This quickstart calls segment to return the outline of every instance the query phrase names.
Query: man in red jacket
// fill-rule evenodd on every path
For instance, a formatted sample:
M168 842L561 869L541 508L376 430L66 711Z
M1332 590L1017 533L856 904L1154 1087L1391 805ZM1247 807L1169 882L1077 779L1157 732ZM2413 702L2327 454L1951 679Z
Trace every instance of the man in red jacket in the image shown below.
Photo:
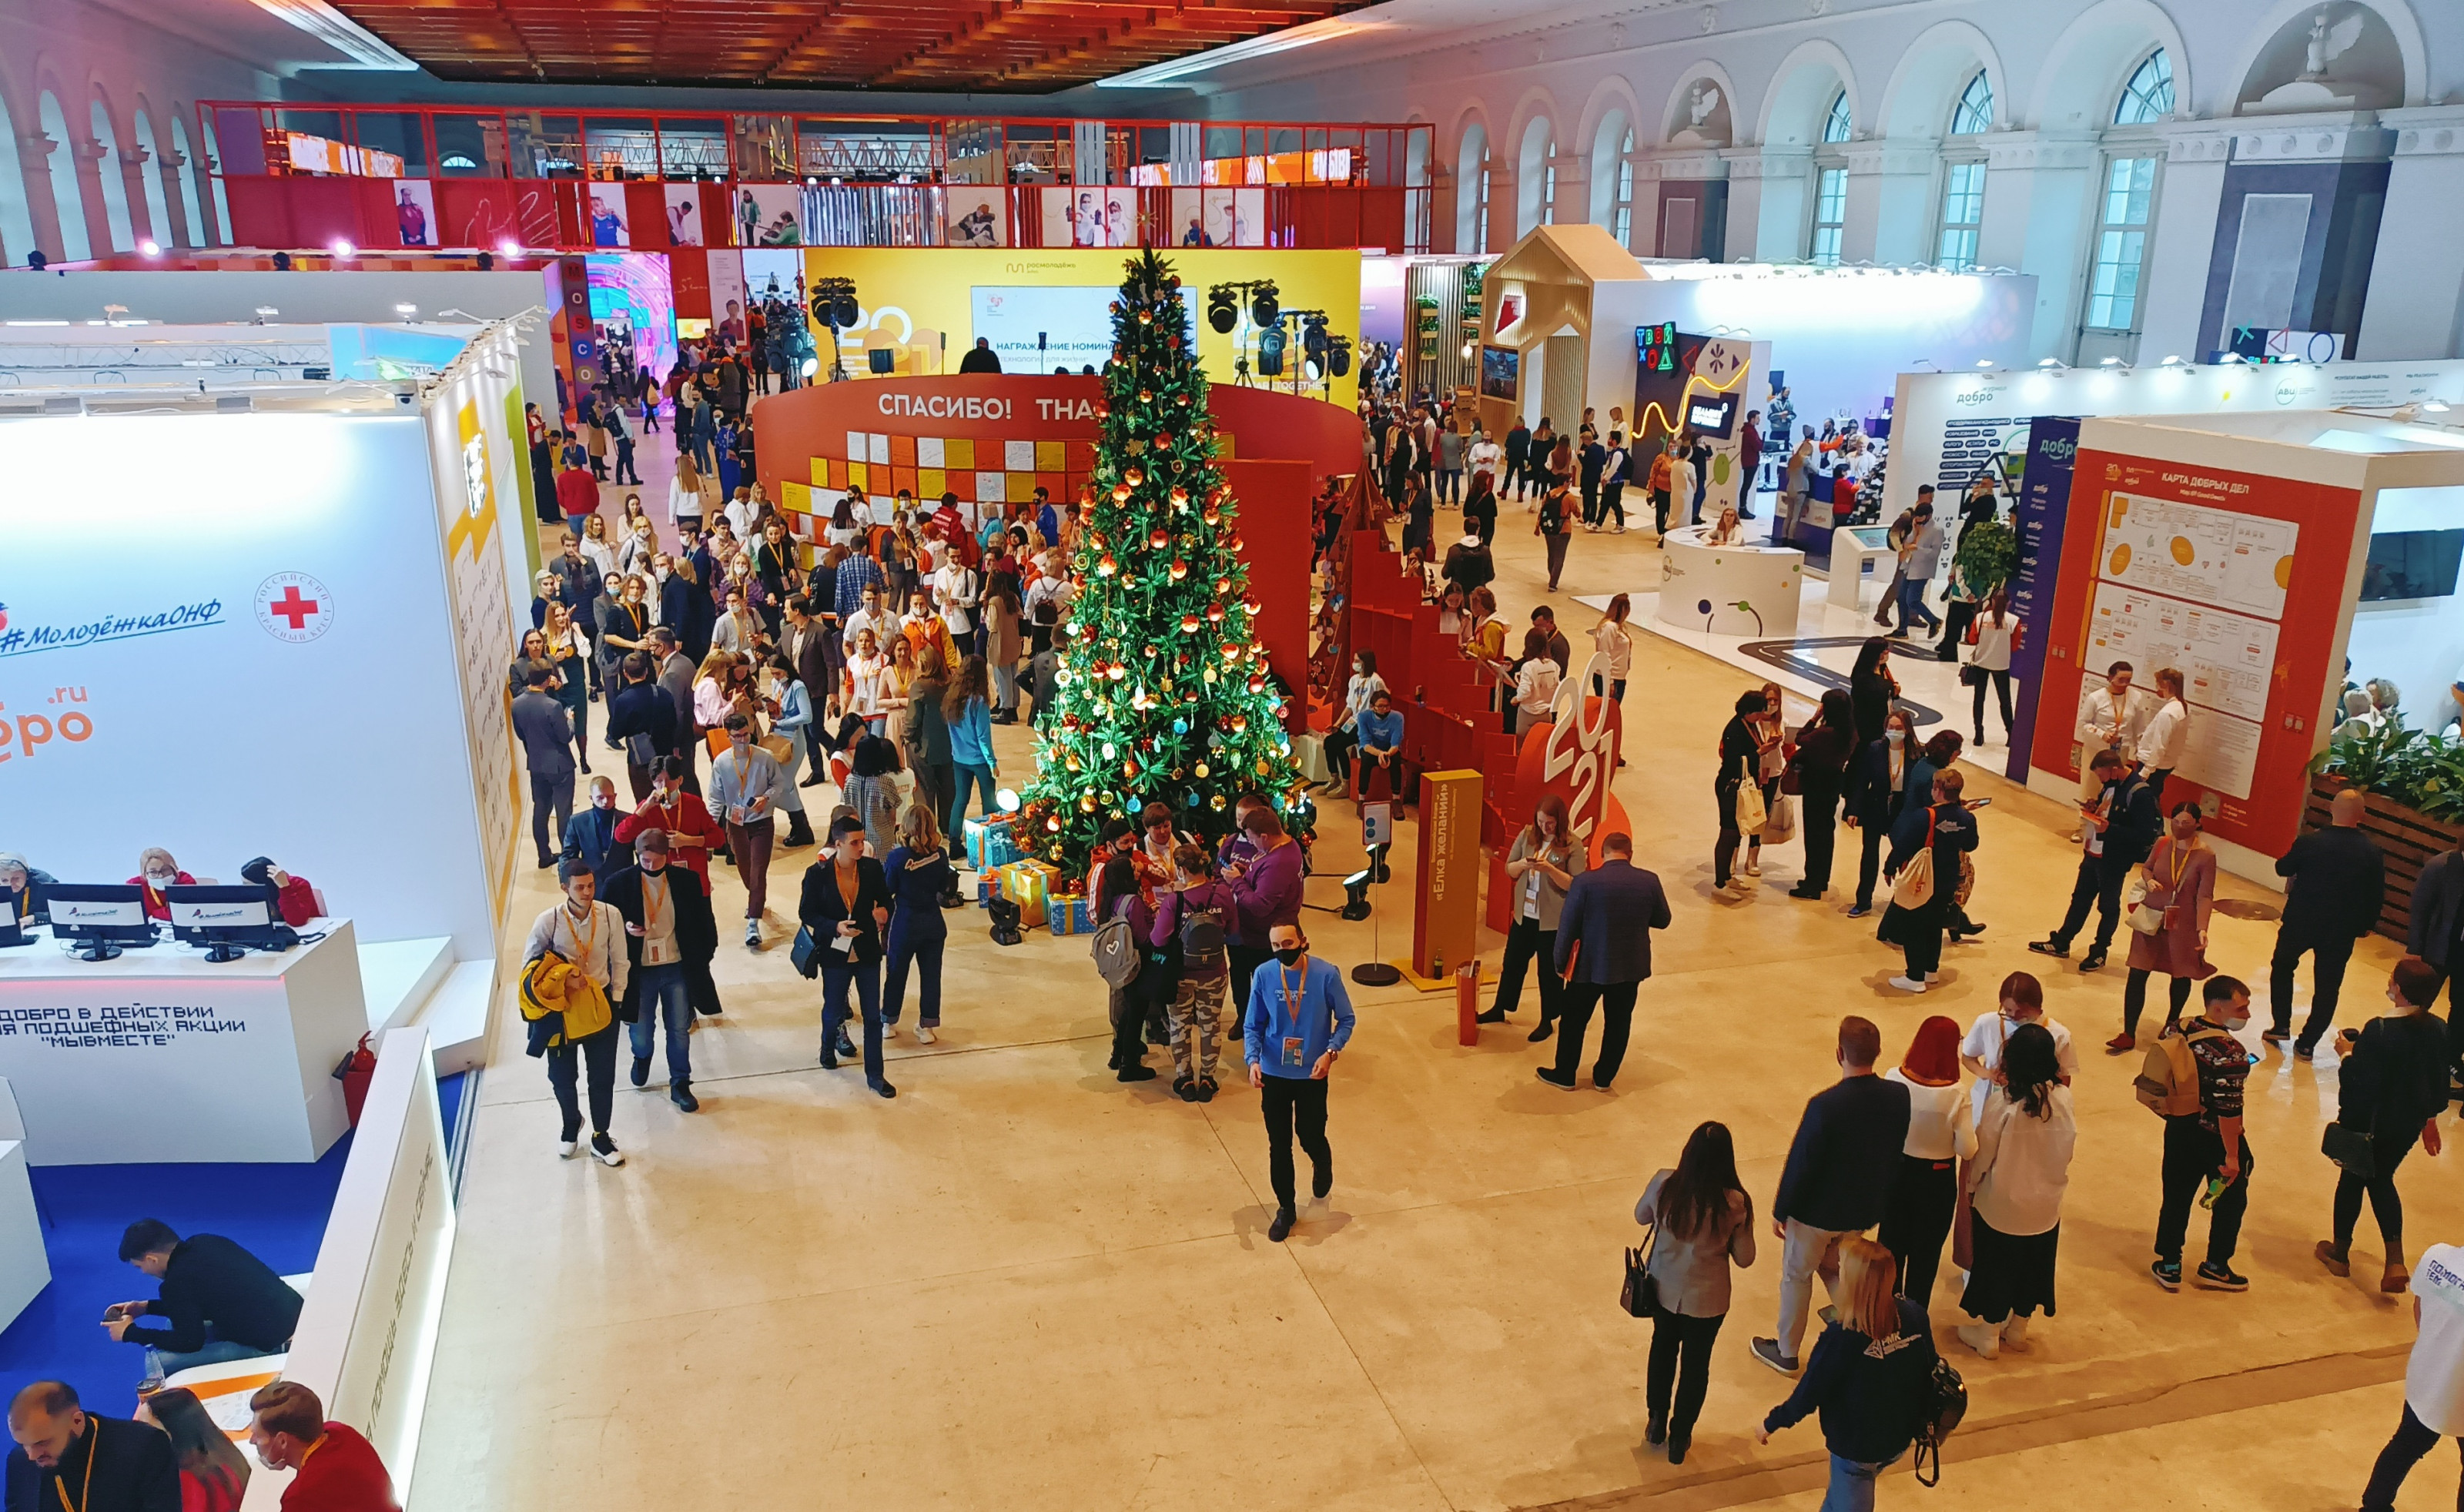
M707 896L710 890L709 857L712 848L724 844L724 833L711 818L704 803L685 789L685 766L682 759L671 756L663 759L654 773L652 793L632 812L617 822L613 835L617 844L628 844L646 831L654 828L666 831L673 857L693 872Z
M568 466L557 475L556 488L558 503L573 537L578 540L583 537L588 517L596 513L600 503L598 483L593 473L584 466Z
M253 1417L249 1437L261 1462L273 1469L296 1472L280 1500L284 1512L398 1512L390 1478L372 1445L359 1433L345 1424L323 1420L323 1405L313 1390L299 1383L278 1380L253 1392L250 1402Z

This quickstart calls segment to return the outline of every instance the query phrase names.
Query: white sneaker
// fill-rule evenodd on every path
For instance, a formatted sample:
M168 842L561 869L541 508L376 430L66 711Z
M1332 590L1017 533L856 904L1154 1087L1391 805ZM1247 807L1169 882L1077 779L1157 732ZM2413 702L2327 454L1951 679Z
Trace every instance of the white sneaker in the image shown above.
M2013 1313L2002 1326L2000 1335L2002 1346L2011 1350L2023 1353L2030 1352L2029 1334L2030 1317Z
M572 1140L561 1140L558 1144L558 1154L561 1159L573 1159L579 1151L579 1142Z
M931 1028L918 1024L914 1030L914 1038L917 1043L929 1045L935 1042L935 1036Z
M1999 1330L1991 1324L1980 1322L1971 1325L1964 1323L1955 1328L1957 1337L1984 1359L1997 1358L2001 1348L2002 1340Z
M1889 986L1907 993L1920 995L1926 991L1927 985L1925 980L1907 977L1903 975L1896 975L1889 978Z
M746 924L744 942L748 948L759 949L761 943L760 923L757 920L748 920Z
M882 1025L881 1037L885 1046L894 1043L899 1026L893 1022L886 1022Z
M1749 859L1741 868L1745 874L1757 877L1761 875L1761 869L1758 860Z
M625 1163L625 1156L614 1145L612 1140L607 1140L605 1149L599 1148L599 1139L595 1136L591 1146L592 1156L600 1163L611 1169L622 1167Z

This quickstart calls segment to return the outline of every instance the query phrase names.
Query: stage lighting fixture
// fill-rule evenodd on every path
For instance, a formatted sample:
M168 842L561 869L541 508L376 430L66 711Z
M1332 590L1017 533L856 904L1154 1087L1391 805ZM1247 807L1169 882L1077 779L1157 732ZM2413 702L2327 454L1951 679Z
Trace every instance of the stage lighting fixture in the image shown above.
M1356 922L1369 917L1372 909L1366 894L1372 879L1372 872L1365 868L1344 878L1346 901L1338 915L1348 921Z
M1281 310L1278 287L1270 280L1264 280L1252 285L1250 310L1252 323L1262 328L1274 326L1278 321Z
M1256 372L1263 377L1278 377L1284 373L1285 353L1287 338L1280 322L1264 325L1260 332Z
M1234 286L1226 284L1217 284L1210 288L1207 299L1206 317L1209 324L1218 334L1229 334L1235 327L1239 318L1238 300Z
M825 277L816 280L810 289L809 304L813 319L818 323L837 329L852 328L859 323L860 311L854 280L843 277Z
M1321 313L1311 313L1302 320L1302 344L1304 352L1313 360L1322 357L1328 346L1327 318Z
M1352 365L1352 343L1350 339L1336 334L1328 339L1329 353L1327 370L1332 377L1341 378L1348 374Z

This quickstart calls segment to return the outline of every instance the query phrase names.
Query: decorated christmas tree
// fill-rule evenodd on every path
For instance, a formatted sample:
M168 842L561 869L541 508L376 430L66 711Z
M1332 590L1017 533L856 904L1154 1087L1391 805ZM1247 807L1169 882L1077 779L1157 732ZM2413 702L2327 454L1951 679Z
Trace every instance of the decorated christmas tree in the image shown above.
M1228 827L1236 798L1254 788L1285 807L1304 787L1283 722L1283 696L1269 680L1240 551L1237 506L1214 459L1215 434L1179 278L1152 250L1131 260L1112 314L1115 344L1104 371L1092 516L1081 521L1076 559L1079 594L1055 644L1061 657L1052 715L1039 712L1038 775L1024 798L1017 840L1023 850L1074 871L1084 864L1105 824L1159 800L1176 809L1184 827L1211 835Z

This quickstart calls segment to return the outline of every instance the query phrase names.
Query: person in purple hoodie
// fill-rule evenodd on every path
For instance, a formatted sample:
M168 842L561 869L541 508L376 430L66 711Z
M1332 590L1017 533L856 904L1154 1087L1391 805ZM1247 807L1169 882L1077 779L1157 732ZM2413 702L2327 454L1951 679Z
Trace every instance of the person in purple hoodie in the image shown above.
M1287 834L1272 807L1263 798L1241 818L1241 829L1255 853L1228 864L1223 874L1236 905L1237 926L1229 949L1234 1006L1243 1017L1234 1029L1243 1034L1252 975L1270 957L1269 933L1276 925L1297 924L1302 895L1302 852L1299 844Z

